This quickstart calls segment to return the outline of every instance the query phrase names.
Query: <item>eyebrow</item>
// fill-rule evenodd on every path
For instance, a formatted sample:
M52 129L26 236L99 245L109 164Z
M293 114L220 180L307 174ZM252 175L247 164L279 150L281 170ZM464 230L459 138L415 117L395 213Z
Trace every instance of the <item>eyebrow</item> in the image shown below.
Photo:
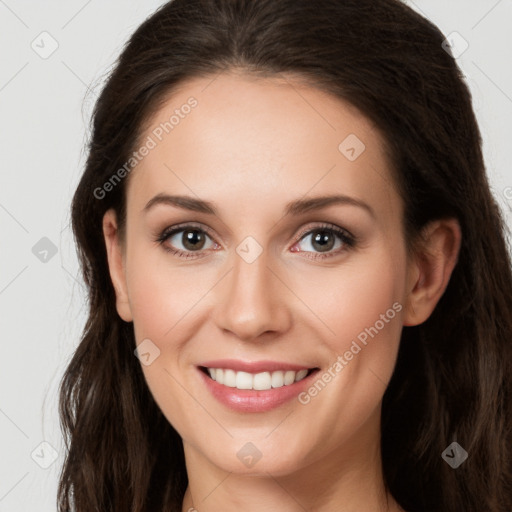
M302 214L311 211L322 209L335 204L356 206L365 210L375 219L376 215L373 209L366 203L358 199L349 196L337 194L337 195L320 196L307 199L300 199L292 201L286 204L284 212L285 216ZM218 212L214 203L189 196L179 195L171 195L160 193L149 200L141 212L146 213L152 208L157 205L165 205L172 206L191 211L218 216Z

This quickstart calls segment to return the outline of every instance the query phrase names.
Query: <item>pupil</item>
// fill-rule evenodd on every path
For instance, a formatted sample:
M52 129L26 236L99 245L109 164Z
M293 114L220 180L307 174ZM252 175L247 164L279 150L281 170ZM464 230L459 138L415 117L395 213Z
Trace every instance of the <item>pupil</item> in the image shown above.
M184 232L183 237L184 238L183 243L184 247L190 250L201 249L204 244L204 237L203 234L196 230L190 230ZM201 242L203 242L200 246L196 245Z
M326 231L319 231L313 238L313 246L318 249L322 251L327 251L333 248L334 242L333 238L331 233ZM316 247L315 244L319 244L319 247Z

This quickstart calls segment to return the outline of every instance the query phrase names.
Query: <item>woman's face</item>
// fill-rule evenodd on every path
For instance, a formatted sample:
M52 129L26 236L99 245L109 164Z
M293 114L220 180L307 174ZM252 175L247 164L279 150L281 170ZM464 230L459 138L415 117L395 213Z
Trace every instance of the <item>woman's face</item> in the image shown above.
M402 230L403 207L392 178L379 133L365 117L347 103L298 82L273 79L257 80L232 73L189 81L170 97L148 124L141 145L127 191L127 220L122 272L115 276L119 315L133 324L146 382L163 413L183 438L187 458L236 473L282 475L344 455L344 460L366 453L378 454L381 399L394 368L405 311L405 301L412 286Z

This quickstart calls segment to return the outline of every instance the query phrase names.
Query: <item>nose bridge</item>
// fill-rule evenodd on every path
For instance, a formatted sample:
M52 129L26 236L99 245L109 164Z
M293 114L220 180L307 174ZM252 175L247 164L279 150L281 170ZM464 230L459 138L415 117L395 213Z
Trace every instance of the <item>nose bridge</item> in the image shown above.
M289 318L282 293L279 292L280 283L269 267L270 260L268 251L248 240L239 245L232 259L233 268L227 277L223 287L221 297L217 305L215 317L217 325L224 330L228 330L237 335L240 339L251 340L268 331L278 331L286 328Z

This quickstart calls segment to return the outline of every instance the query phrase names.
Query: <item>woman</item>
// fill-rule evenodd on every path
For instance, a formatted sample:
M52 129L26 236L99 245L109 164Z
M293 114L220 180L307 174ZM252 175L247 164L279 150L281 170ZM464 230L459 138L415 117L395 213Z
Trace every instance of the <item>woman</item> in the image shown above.
M59 510L138 511L296 510L337 511L509 511L512 506L511 401L511 265L499 210L489 190L470 93L439 29L397 0L175 0L159 8L132 36L97 101L86 169L73 199L72 222L89 297L89 317L80 343L61 383L61 416L69 450L60 479Z

